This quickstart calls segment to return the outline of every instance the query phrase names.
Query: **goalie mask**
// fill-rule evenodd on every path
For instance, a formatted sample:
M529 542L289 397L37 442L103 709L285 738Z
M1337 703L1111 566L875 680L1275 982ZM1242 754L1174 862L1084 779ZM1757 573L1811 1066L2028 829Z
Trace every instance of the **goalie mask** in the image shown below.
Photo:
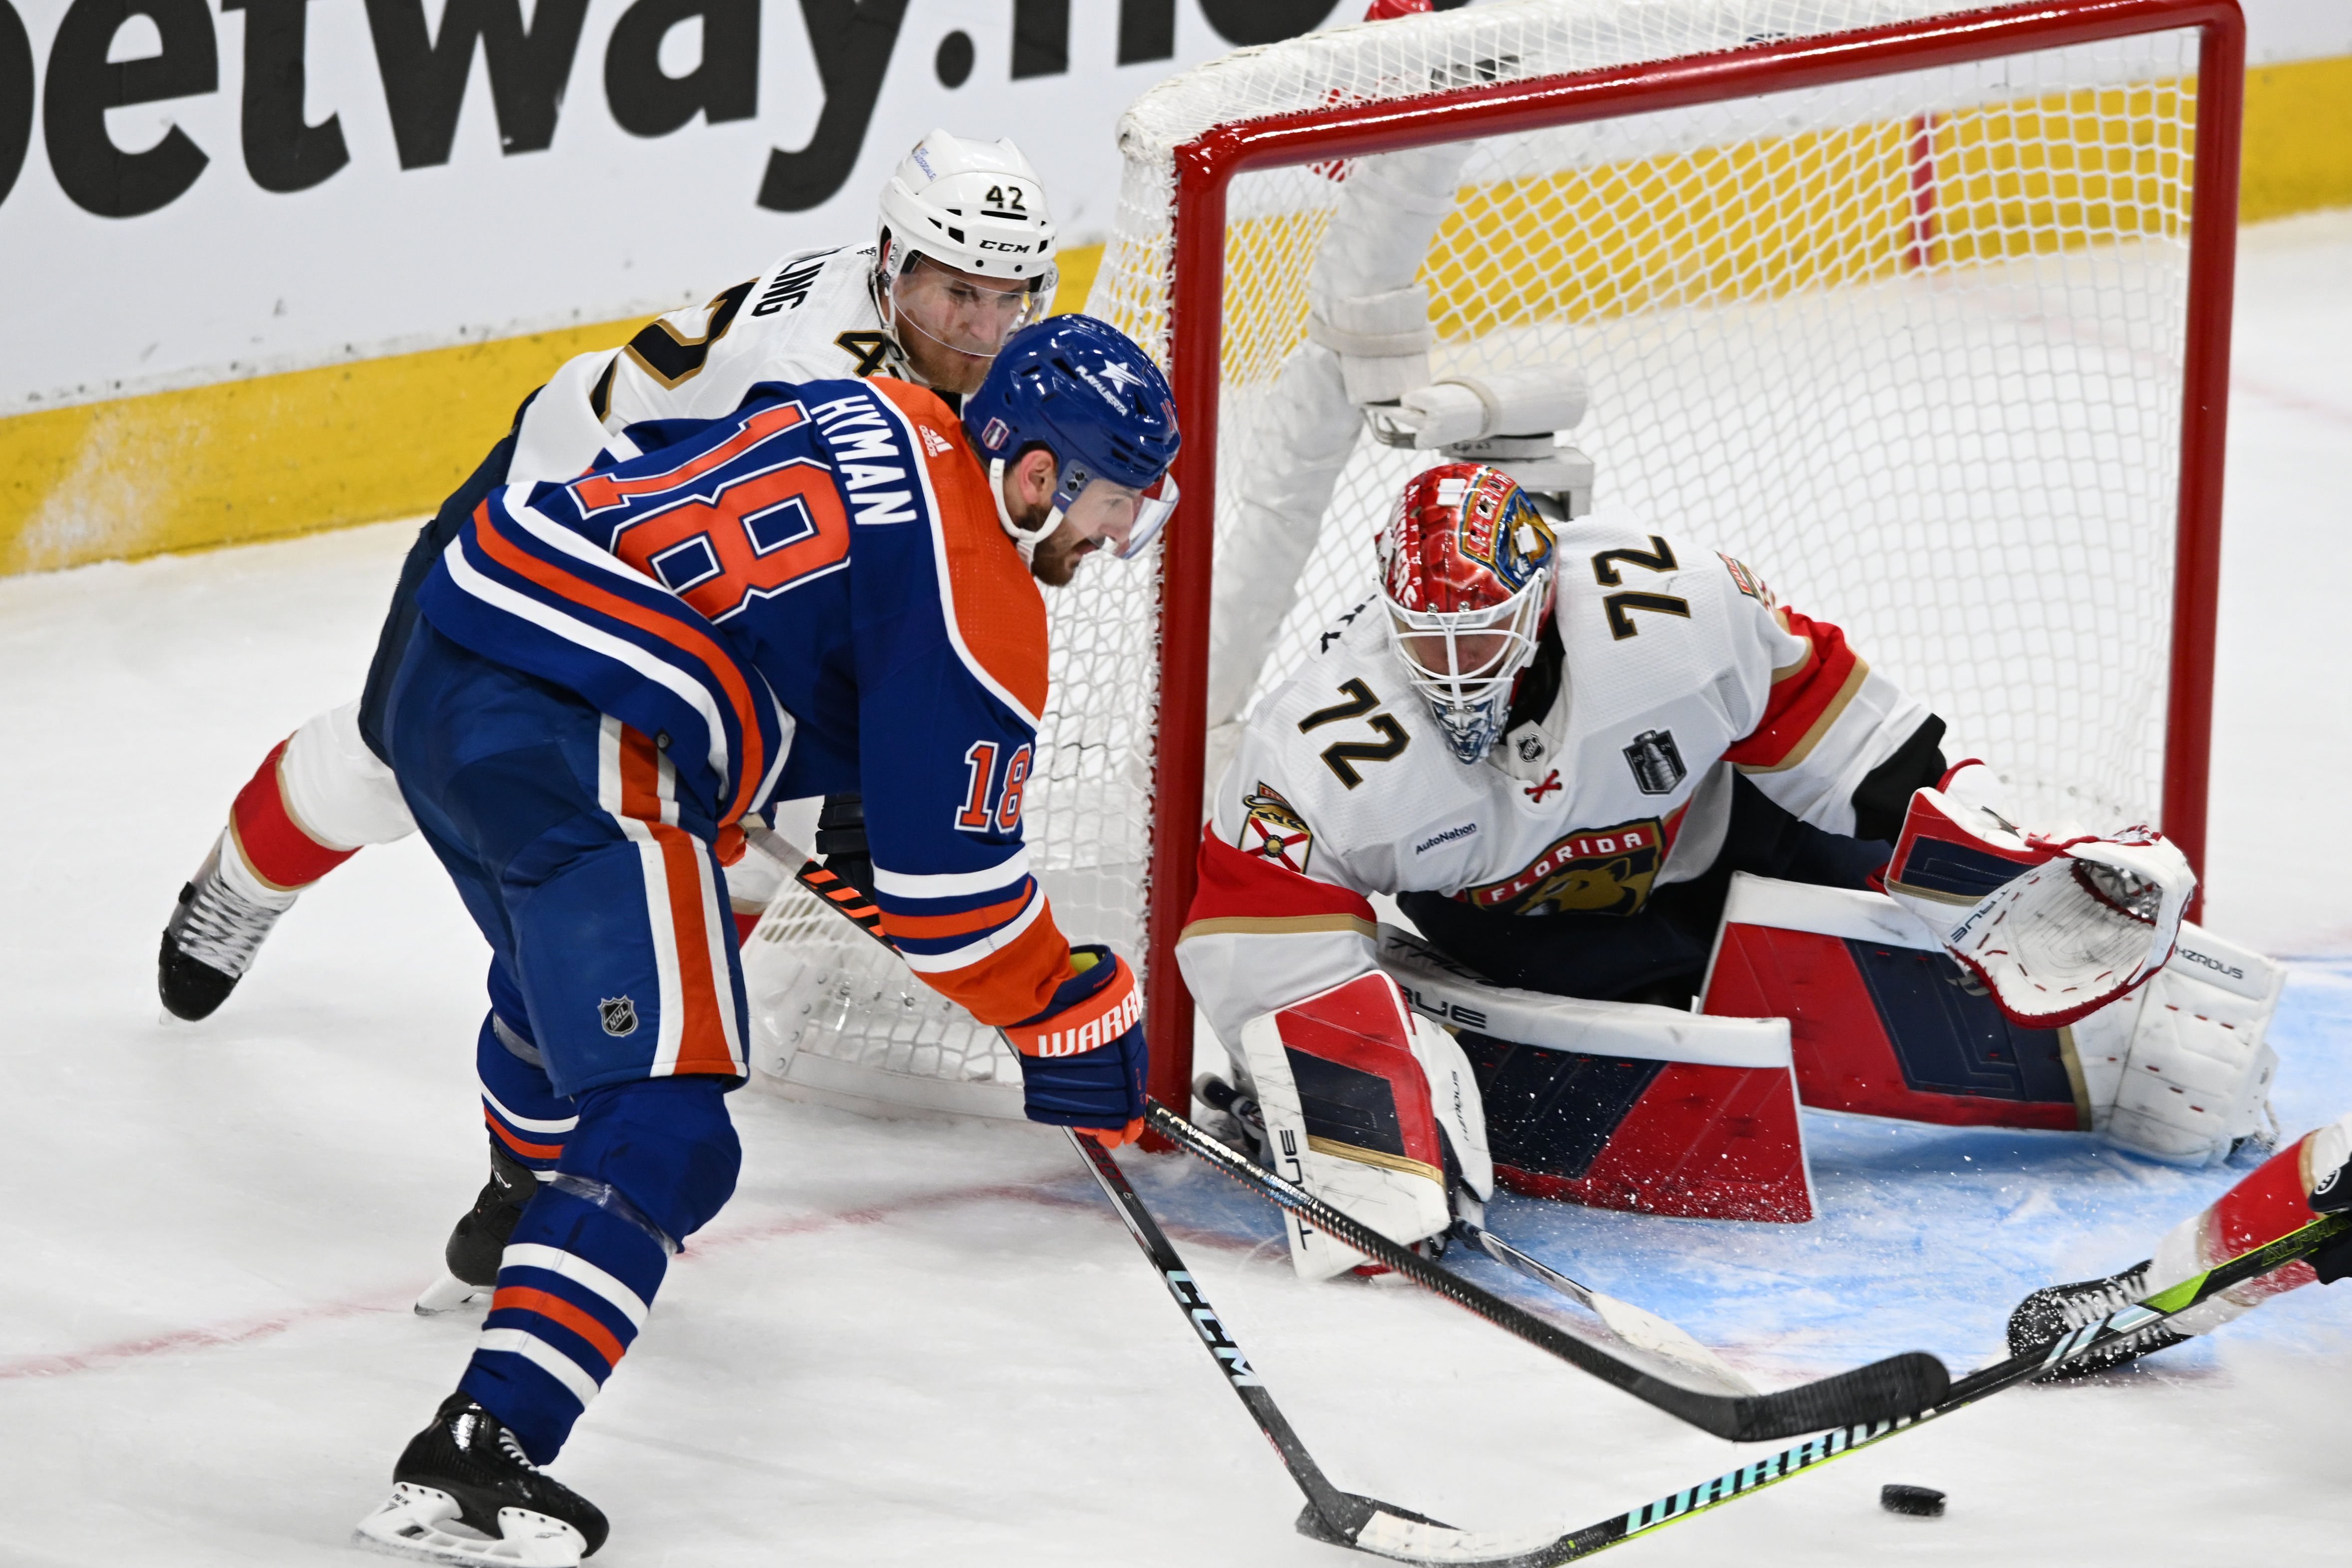
M1517 677L1533 657L1552 597L1555 536L1516 482L1494 467L1457 462L1431 468L1409 481L1379 542L1384 595L1399 652L1412 687L1424 698L1459 760L1468 765L1483 759L1501 733Z
M883 324L904 345L914 335L960 354L990 359L1021 329L1042 319L1050 308L1056 279L1055 229L1041 181L1013 142L970 141L936 130L913 147L881 192L874 292Z
M1122 332L1091 317L1070 313L1025 329L998 354L980 389L962 401L961 420L987 469L1002 523L1027 563L1037 545L1068 521L1119 560L1133 559L1152 542L1178 499L1175 483L1166 473L1181 445L1171 389L1157 365ZM1046 449L1056 462L1055 489L1045 517L1035 528L1025 528L1010 513L1003 493L1005 468L1029 450Z

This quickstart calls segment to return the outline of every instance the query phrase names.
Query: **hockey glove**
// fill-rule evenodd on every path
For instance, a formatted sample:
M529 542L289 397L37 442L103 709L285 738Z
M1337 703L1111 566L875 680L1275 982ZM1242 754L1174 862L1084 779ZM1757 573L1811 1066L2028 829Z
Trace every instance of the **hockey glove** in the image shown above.
M1034 1121L1079 1129L1107 1147L1116 1147L1141 1135L1148 1063L1141 997L1129 967L1107 948L1097 945L1073 949L1074 975L1061 984L1047 1009L1004 1030L1005 1037L1022 1057L1026 1115Z
M2137 826L2103 837L2045 837L2021 829L1995 811L1963 804L1970 772L1988 773L1971 761L1951 769L1942 788L1916 792L1896 849L1885 872L1885 887L1959 964L1987 987L2009 1021L2027 1028L2053 1029L2071 1024L2130 993L2160 969L2171 952L2195 877L2181 851L2158 833Z

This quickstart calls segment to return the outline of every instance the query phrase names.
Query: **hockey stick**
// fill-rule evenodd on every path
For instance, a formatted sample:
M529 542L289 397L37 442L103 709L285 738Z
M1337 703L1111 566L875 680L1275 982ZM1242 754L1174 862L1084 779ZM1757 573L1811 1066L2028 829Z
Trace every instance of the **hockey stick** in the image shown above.
M1445 1531L1451 1528L1399 1507L1341 1490L1330 1482L1296 1433L1223 1326L1171 1242L1106 1147L1073 1128L1063 1129L1067 1137L1187 1318L1307 1500L1298 1528L1318 1539L1350 1547L1374 1521L1391 1521L1411 1527ZM870 899L814 858L808 858L794 876L796 881L894 953L898 952ZM795 856L786 841L769 833L762 848L787 866Z
M1330 1485L1289 1427L1107 1151L1072 1135L1142 1246L1309 1500L1296 1526L1313 1539L1410 1563L1461 1568L1556 1568L1723 1504L1990 1396L2121 1338L2164 1324L2214 1295L2301 1258L2352 1228L2352 1215L2334 1215L2137 1303L1961 1379L1941 1402L1913 1415L1835 1429L1688 1489L1558 1537L1465 1531ZM1178 1128L1162 1125L1163 1135L1179 1137Z
M1476 1568L1543 1568L1580 1559L1674 1521L1706 1510L1926 1423L2038 1376L2106 1344L2151 1328L2163 1326L2211 1297L2308 1255L2352 1228L2352 1215L2328 1215L2310 1225L2096 1321L1958 1380L1942 1401L1915 1416L1835 1430L1706 1481L1560 1537L1541 1552L1490 1558ZM1302 1519L1302 1533L1316 1533Z
M1496 1261L1567 1298L1599 1317L1604 1331L1634 1351L1645 1352L1662 1362L1661 1374L1697 1392L1742 1395L1759 1393L1752 1384L1685 1330L1643 1309L1597 1291L1555 1269L1466 1218L1456 1218L1447 1234L1485 1253ZM1204 1075L1195 1082L1195 1095L1204 1102L1233 1116L1263 1142L1263 1114L1255 1101L1215 1075Z
M1570 1333L1428 1260L1224 1145L1156 1100L1147 1100L1146 1121L1163 1136L1347 1246L1609 1384L1705 1431L1733 1441L1759 1441L1913 1415L1946 1398L1950 1381L1944 1364L1926 1352L1908 1352L1790 1389L1742 1395L1684 1388Z
M1305 1447L1170 1242L1108 1149L1073 1129L1065 1131L1174 1299L1308 1501L1299 1529L1320 1539L1349 1546L1376 1517L1388 1516L1441 1531L1452 1528L1391 1505L1337 1489Z
M1162 1135L1325 1232L1412 1280L1613 1386L1711 1434L1735 1441L1761 1441L1912 1415L1945 1397L1949 1374L1939 1361L1923 1352L1909 1352L1787 1390L1741 1394L1688 1388L1570 1333L1402 1247L1328 1204L1240 1155L1155 1100L1146 1100L1146 1121ZM824 868L810 861L797 879L878 942L896 951L877 913L871 923L853 913L851 905L871 903Z

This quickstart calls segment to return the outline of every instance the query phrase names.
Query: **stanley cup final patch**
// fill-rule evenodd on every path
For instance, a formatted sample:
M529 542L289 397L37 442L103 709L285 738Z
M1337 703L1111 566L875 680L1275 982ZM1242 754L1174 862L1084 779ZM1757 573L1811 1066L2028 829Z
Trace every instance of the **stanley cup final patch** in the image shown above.
M625 1037L633 1034L638 1026L638 1016L633 998L624 996L601 999L598 1005L603 1027L607 1036Z
M1623 751L1640 792L1646 795L1669 795L1687 777L1687 770L1670 731L1654 730L1640 733Z
M1261 780L1254 793L1244 796L1244 804L1248 813L1237 847L1247 853L1273 861L1304 875L1311 855L1313 837L1311 830L1286 799Z

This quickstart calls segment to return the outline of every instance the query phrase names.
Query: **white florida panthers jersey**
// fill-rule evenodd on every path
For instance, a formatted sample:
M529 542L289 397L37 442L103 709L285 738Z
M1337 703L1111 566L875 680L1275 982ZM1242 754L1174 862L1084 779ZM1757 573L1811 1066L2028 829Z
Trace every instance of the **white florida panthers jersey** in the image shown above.
M727 289L705 304L677 310L651 321L620 348L577 355L558 370L525 411L509 472L510 479L569 479L588 468L609 436L643 420L719 418L732 413L751 386L764 381L800 383L886 374L907 380L909 374L878 317L868 285L877 250L869 244L788 253L760 277Z
M1244 1021L1374 968L1370 893L1436 891L1500 913L1538 917L1571 910L1633 913L1658 886L1694 879L1713 864L1726 836L1734 768L1790 813L1828 832L1854 831L1853 791L1930 718L1930 710L1857 658L1836 627L1791 611L1741 562L1622 517L1589 516L1559 529L1555 625L1563 652L1559 689L1547 711L1509 730L1483 762L1463 764L1407 677L1377 598L1354 615L1323 651L1253 710L1234 760L1215 789L1202 851L1200 887L1177 950L1188 982L1221 1037L1234 1042Z

